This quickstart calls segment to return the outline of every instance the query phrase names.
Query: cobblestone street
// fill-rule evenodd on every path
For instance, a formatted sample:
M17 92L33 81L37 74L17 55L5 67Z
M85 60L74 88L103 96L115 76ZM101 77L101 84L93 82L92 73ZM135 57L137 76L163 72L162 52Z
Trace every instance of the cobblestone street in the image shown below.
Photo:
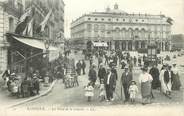
M92 100L91 102L87 102L87 98L84 95L84 87L87 83L88 81L88 77L87 75L83 75L79 77L79 82L80 86L78 87L65 89L61 79L56 84L53 90L49 95L36 100L31 102L29 102L19 107L20 108L25 108L33 106L46 106L50 107L55 106L62 106L66 107L73 106L106 106L121 105L126 105L131 106L131 104L127 103L125 104L121 99L121 88L119 80L123 71L122 69L118 68L117 67L118 72L118 76L119 78L117 84L116 91L114 95L115 96L115 100L112 102L99 102L99 96L98 98L99 93L99 89L97 88L95 88L95 96ZM155 106L159 105L163 106L172 105L183 105L183 88L179 91L173 91L172 94L172 99L169 99L162 94L161 94L159 90L153 90L153 93L155 97L156 98L152 100L152 104L149 105L151 106ZM139 67L135 67L133 73L134 76L133 77L135 81L138 81L138 77L140 73L140 69ZM135 106L141 106L141 97L140 92L137 98ZM183 69L184 68L180 67L181 75L182 76L180 78L182 82L182 86L184 84ZM80 54L76 54L78 55L72 55L69 57L74 57L78 59L80 59L83 57L77 57L82 55ZM178 60L182 61L183 57L178 57L177 61ZM138 85L139 89L139 93L140 91L140 85ZM87 63L87 68L89 65L89 63ZM124 97L123 95L123 99L124 101Z

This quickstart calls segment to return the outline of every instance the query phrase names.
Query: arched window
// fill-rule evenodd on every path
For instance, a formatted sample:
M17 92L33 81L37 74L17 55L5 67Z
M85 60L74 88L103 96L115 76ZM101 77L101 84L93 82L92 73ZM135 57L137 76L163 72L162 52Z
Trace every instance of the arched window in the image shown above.
M129 28L128 33L128 37L129 39L133 38L133 29L131 28Z
M98 32L99 28L99 26L100 25L96 24L94 26L94 31L97 32Z
M120 28L118 27L116 28L115 29L115 34L116 38L120 38Z
M87 30L89 33L92 29L92 25L91 24L87 24Z
M163 37L165 40L166 36L166 32L163 32Z
M128 38L129 36L129 31L127 29L125 32L125 37Z
M122 38L126 38L126 29L124 27L121 32L121 34Z
M134 32L134 38L137 39L139 38L139 29L137 27Z
M143 27L141 30L141 38L144 39L145 39L145 29Z
M102 24L101 27L101 31L104 32L105 30L105 24Z

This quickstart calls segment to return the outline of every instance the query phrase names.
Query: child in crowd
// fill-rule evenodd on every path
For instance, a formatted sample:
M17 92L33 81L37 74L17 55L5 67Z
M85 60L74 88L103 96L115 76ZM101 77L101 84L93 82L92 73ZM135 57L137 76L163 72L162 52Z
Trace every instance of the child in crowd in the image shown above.
M129 88L130 99L131 103L134 103L135 101L136 95L138 92L138 88L135 81L131 81Z
M105 87L103 83L101 83L100 86L100 96L99 94L100 100L101 102L105 100ZM101 82L103 82L102 80Z
M85 88L85 95L87 98L87 99L89 103L94 95L94 89L91 82L89 82L87 86Z

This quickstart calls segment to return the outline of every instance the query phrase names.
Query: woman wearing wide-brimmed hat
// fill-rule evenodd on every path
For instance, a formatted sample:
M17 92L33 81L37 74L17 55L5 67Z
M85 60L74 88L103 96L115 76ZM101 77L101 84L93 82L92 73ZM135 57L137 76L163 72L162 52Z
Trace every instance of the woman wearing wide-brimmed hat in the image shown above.
M173 80L172 85L172 90L180 90L181 84L179 73L179 72L176 66L176 63L173 63L172 72L173 72L172 75L172 80L173 78L172 82Z
M151 103L151 83L153 79L151 75L147 72L148 70L148 68L146 67L142 67L144 68L140 68L142 69L142 73L139 77L139 81L141 85L141 90L142 100L142 104L147 104Z

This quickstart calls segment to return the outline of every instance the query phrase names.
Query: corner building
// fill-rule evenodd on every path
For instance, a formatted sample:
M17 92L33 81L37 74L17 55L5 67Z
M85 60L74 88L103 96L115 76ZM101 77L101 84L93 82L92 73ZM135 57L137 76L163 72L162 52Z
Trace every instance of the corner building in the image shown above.
M172 23L168 21L169 19L173 20L169 17L166 17L166 16L162 14L158 15L142 14L130 14L123 11L119 9L117 4L115 4L113 9L107 8L105 12L94 12L87 14L84 15L80 17L71 23L71 38L75 41L74 43L81 47L86 48L86 42L90 40L92 41L96 41L107 42L109 49L114 50L132 51L136 51L139 49L146 49L149 43L153 43L154 42L161 51L169 51L171 48L171 29Z

